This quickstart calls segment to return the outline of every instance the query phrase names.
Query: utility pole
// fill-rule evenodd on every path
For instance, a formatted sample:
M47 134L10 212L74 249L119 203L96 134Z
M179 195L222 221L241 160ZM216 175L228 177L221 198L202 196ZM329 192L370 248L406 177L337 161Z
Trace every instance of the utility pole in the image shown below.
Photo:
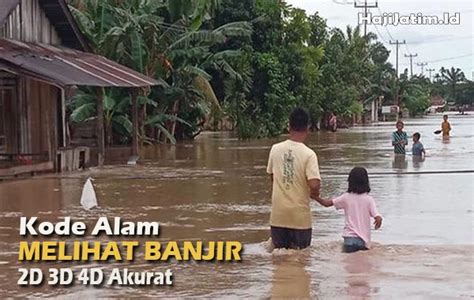
M429 63L425 62L421 62L423 63L417 63L417 65L421 67L421 75L424 75L424 67Z
M397 85L398 87L398 78L399 76L398 69L399 45L404 44L406 44L406 42L404 39L402 43L398 39L394 42L393 43L390 39L389 43L392 45L396 45L396 75ZM397 115L397 121L401 116L400 101L399 88L397 87L396 98L396 102L399 109L399 113Z
M398 55L399 45L407 44L406 43L406 42L404 39L402 42L397 39L395 42L392 42L390 39L389 43L392 45L396 45L396 77L398 78L399 75L398 70Z
M429 80L431 81L432 76L431 76L433 71L435 71L435 69L433 68L428 68L427 70L429 73Z
M364 8L364 37L366 37L367 33L367 24L368 12L368 8L377 8L378 6L377 0L376 2L375 0L375 4L369 4L368 5L367 0L364 0L364 4L357 4L358 0L355 0L354 3L354 7L357 8Z
M410 76L413 77L413 58L418 56L417 55L416 53L414 54L404 55L405 57L409 57L410 59Z

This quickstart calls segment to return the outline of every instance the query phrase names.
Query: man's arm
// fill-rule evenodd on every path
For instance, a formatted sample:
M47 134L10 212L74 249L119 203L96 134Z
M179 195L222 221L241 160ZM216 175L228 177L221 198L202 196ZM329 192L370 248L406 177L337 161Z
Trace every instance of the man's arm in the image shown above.
M317 198L314 198L318 203L325 207L329 207L334 205L333 200L329 199L324 199L320 197L315 197Z
M308 180L308 185L310 189L310 197L314 199L315 199L320 196L321 181L318 179L312 179Z
M322 205L326 207L329 207L333 205L333 204L332 200L321 199L320 194L321 181L318 179L310 179L312 180L308 180L308 184L311 190L311 195L310 193L311 198L315 200Z

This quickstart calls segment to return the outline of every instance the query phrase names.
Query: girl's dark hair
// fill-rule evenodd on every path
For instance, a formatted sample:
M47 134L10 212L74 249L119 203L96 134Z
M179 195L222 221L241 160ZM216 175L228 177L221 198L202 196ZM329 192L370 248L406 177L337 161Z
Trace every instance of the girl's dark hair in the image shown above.
M347 192L352 193L360 194L369 193L371 190L369 185L369 181L368 174L366 169L362 167L355 167L350 171L348 179L349 186Z

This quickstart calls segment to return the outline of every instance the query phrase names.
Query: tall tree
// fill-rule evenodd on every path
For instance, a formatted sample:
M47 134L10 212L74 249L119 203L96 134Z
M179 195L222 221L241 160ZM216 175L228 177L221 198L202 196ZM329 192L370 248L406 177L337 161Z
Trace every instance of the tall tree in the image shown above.
M443 66L440 70L441 78L442 81L449 86L450 86L451 97L453 101L457 101L456 88L457 84L462 82L466 80L464 73L460 70L462 69L452 67L449 69L445 69Z

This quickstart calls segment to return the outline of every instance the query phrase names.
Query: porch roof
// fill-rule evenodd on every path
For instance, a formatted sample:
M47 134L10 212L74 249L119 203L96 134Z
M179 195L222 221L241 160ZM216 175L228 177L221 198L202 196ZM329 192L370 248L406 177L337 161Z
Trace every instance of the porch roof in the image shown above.
M71 49L35 43L27 43L9 39L0 38L0 70L4 70L19 75L28 76L60 87L73 86L124 87L141 87L165 84L164 81L156 80L124 66L98 55Z

